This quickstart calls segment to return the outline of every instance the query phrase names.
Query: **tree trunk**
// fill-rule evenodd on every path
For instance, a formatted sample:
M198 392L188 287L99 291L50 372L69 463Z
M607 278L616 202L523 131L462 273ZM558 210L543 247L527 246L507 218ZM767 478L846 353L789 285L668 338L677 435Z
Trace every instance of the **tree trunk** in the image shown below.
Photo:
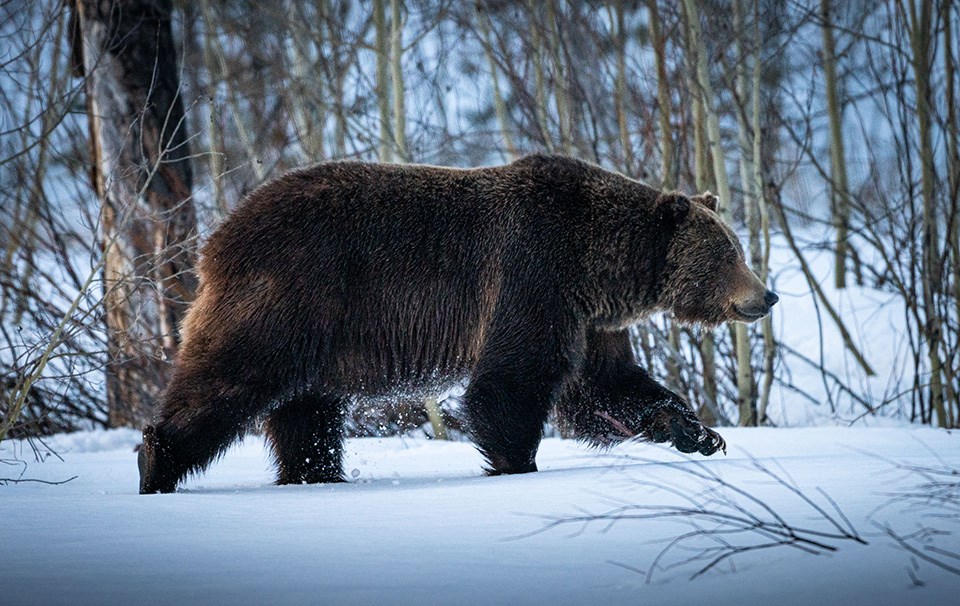
M495 111L502 138L511 160L516 159L519 155L511 134L509 113L500 88L498 71L493 48L490 31L491 31L489 19L485 7L478 5L478 19L479 29L490 71Z
M347 70L346 62L341 59L341 50L343 43L342 33L339 27L337 12L331 0L322 0L321 9L327 31L327 39L329 40L333 75L330 82L334 113L334 153L336 158L344 158L346 154L346 145L348 128L345 107L344 77Z
M180 95L176 54L170 23L172 4L169 0L74 0L78 26L73 33L82 45L82 69L86 82L94 186L103 204L101 217L105 254L104 277L108 358L106 372L110 425L139 425L149 418L152 406L163 385L178 342L177 326L196 288L193 271L196 216L191 198L192 176L183 104Z
M689 90L692 98L692 112L694 136L694 169L695 185L699 193L715 189L710 168L710 156L707 142L703 98L698 92L695 78L693 74L696 61L696 49L688 44L687 51L687 67L685 71ZM719 406L716 372L715 337L712 329L706 327L701 329L702 336L698 345L702 361L704 402L698 413L703 422L709 425L715 425L719 417L713 410ZM686 30L688 42L690 38L689 26ZM689 25L689 20L685 18L685 25Z
M258 184L266 180L266 170L261 159L257 157L253 138L248 131L239 107L239 100L235 88L236 82L232 79L223 46L220 41L215 14L206 24L209 29L209 35L208 39L218 63L220 80L226 84L229 110L243 149L246 151L250 167L254 171ZM205 15L209 15L212 9L209 5L209 0L203 0ZM123 2L127 0L119 0Z
M735 88L741 105L735 109L738 128L738 141L740 149L740 175L745 218L748 229L748 245L753 269L758 271L759 241L755 216L755 193L752 177L752 152L749 129L746 119L746 105L750 92L747 85L746 66L746 54L744 50L745 24L745 11L742 0L734 0L734 30L736 51ZM757 425L759 420L757 411L756 390L752 365L752 349L749 337L749 328L745 325L737 323L734 329L737 360L737 375L738 401L740 412L740 425ZM732 218L729 209L726 219Z
M224 217L229 211L224 191L223 178L225 170L223 148L221 144L221 137L220 118L216 101L217 84L220 76L215 57L215 45L213 39L216 33L212 26L213 20L210 13L208 0L203 0L201 4L204 26L204 34L203 55L208 77L206 94L208 98L209 108L209 144L208 163L213 190L214 201L217 209Z
M705 46L702 41L698 12L692 0L684 0L684 13L690 38L689 44L696 56L696 82L706 120L707 132L710 150L713 161L714 176L720 203L719 212L729 222L730 214L731 195L726 171L725 156L720 136L719 119L713 105L715 97L710 79ZM752 374L749 336L745 325L736 322L734 329L737 365L738 405L740 413L739 425L751 425L756 423L756 416L753 403Z
M835 51L830 10L831 0L821 0L821 14L822 24L824 73L826 82L826 100L829 119L831 171L831 195L833 202L833 220L836 232L835 257L835 285L839 290L846 287L846 262L848 246L848 235L850 212L845 155L842 126L842 108L838 99Z
M919 130L919 150L921 162L921 192L923 204L922 223L922 278L924 319L925 323L924 330L927 342L928 361L930 365L930 393L931 409L936 412L938 426L947 426L942 379L943 367L940 352L942 329L936 301L940 280L940 259L938 230L937 225L939 220L934 189L935 179L931 121L931 94L929 76L932 69L931 50L931 17L932 7L930 2L921 2L919 17L913 2L909 2L906 11L909 15L912 62L915 81L916 107Z
M531 43L530 54L534 72L535 113L544 146L548 152L554 152L554 146L549 127L547 108L547 95L542 53L543 43L540 20L537 13L538 3L529 1L527 5L531 31Z
M662 169L661 178L661 188L667 190L677 188L677 182L674 165L674 149L672 137L670 91L665 52L666 40L662 33L659 11L656 0L648 0L650 37L654 52L657 75L657 92L658 112L660 131L660 145Z
M661 156L661 169L660 188L666 190L671 190L677 187L673 157L674 149L672 137L670 91L670 86L667 72L665 51L666 40L662 33L657 0L647 0L650 40L654 53L657 78L657 96L659 131L659 144ZM667 365L668 376L673 387L680 387L680 343L681 337L679 328L675 322L669 321L668 341L671 349ZM622 19L622 0L618 4ZM622 21L618 29L623 30Z
M302 147L308 162L317 162L325 158L324 129L326 119L321 101L329 96L324 91L325 85L324 78L317 76L316 64L311 47L321 50L325 48L324 27L316 27L311 23L298 0L291 0L288 6L288 26L290 37L288 49L291 84L284 92L291 110L291 115ZM307 31L307 27L315 39L311 41Z
M546 8L547 34L547 46L550 50L554 75L553 82L554 98L557 111L561 151L566 154L572 153L573 146L568 80L565 76L564 63L560 57L561 37L556 11L556 1L545 2Z
M627 35L626 37L623 0L617 0L611 25L615 33L617 46L616 63L616 79L614 93L614 102L623 156L624 169L628 175L634 170L634 159L627 117L627 88L626 57Z
M374 0L373 11L373 17L375 33L376 71L376 93L378 104L380 129L379 134L379 161L388 162L392 160L393 137L391 133L391 126L389 68L389 52L388 48L389 34L386 23L385 10L385 0Z
M403 52L402 41L403 19L403 3L399 0L391 0L391 46L390 57L393 111L393 130L395 149L400 161L407 162L411 159L409 154L406 134L405 91L402 67L402 58Z
M751 250L754 266L759 268L759 277L766 284L769 274L770 236L770 221L761 167L763 162L762 149L761 112L761 86L763 41L760 30L759 0L754 1L754 49L752 84L752 153L753 187L756 198L759 224L758 228L763 241L759 259L755 258L755 253ZM767 413L773 380L776 345L773 333L772 319L769 315L762 319L761 328L764 342L763 365L763 382L760 390L757 415L757 423L762 426L767 420Z
M949 245L952 252L953 262L953 290L952 295L955 307L956 317L960 319L960 151L957 146L960 135L960 127L958 123L955 81L956 75L956 59L954 55L952 27L952 0L943 0L941 7L944 43L944 59L947 118L946 130L948 179L950 214L954 221L949 227ZM960 376L955 364L947 363L944 367L946 381L947 419L949 427L957 427L960 423ZM955 340L953 346L955 351L960 344Z

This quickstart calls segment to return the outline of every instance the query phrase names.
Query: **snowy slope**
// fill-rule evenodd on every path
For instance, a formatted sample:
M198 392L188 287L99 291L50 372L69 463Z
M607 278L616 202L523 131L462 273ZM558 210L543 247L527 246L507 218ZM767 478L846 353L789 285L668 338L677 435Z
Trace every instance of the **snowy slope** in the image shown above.
M210 470L172 495L136 495L135 431L93 432L54 437L51 444L64 459L29 464L22 477L54 481L77 477L64 485L31 483L0 485L0 510L5 527L0 545L0 600L5 604L105 603L530 604L811 604L955 604L960 577L903 552L877 525L889 525L904 536L925 525L953 533L931 536L930 546L960 553L960 522L955 518L929 518L936 505L894 500L889 494L924 482L918 474L896 468L893 461L934 468L960 460L960 436L955 432L924 429L832 428L725 430L730 455L691 459L658 447L634 444L601 454L565 440L545 440L539 458L541 473L491 479L480 475L480 459L470 445L397 438L349 440L346 469L355 479L340 485L275 487L265 448L258 438L249 438ZM730 502L769 521L773 514L728 487L705 496L704 489L718 486L691 476L687 471L711 472L760 499L790 525L815 530L832 530L809 505L751 465L749 454L832 513L829 502L815 490L820 486L838 505L867 545L847 540L822 539L839 551L817 556L786 546L741 553L690 581L704 562L683 564L702 537L667 552L649 578L644 574L672 537L692 530L688 520L632 519L544 528L550 519L600 513L626 503L655 507L641 512L705 501L709 510L727 511ZM32 456L9 443L0 447L0 460ZM752 532L725 537L735 545L758 543L760 536ZM2 477L19 473L15 466L1 465Z

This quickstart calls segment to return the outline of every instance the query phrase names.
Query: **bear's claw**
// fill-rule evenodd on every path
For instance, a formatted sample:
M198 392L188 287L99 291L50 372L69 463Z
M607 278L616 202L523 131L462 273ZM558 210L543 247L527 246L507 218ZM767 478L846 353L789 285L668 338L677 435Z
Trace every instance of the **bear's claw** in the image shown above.
M704 427L707 437L699 449L700 453L706 456L710 456L718 451L722 451L725 456L726 454L726 442L718 433L709 428Z
M681 404L676 406L667 406L663 408L659 417L659 422L654 422L646 431L649 438L655 442L671 442L676 449L687 454L697 452L705 456L709 456L720 450L726 454L726 442L718 433L703 425L685 405Z
M686 425L680 420L675 418L670 420L673 436L672 440L675 448L681 452L686 453L698 452L705 456L709 456L721 449L726 455L726 444L724 439L716 432L702 425L697 420L696 425Z

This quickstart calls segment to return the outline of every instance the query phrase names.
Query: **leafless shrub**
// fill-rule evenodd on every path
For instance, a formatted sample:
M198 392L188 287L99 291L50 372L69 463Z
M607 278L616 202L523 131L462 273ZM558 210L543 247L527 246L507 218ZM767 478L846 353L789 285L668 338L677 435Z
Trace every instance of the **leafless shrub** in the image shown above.
M808 510L801 523L789 520L765 500L726 480L708 465L694 460L668 466L672 472L680 472L685 479L672 482L637 478L630 473L630 481L655 493L664 493L677 499L676 505L649 505L621 502L608 510L596 512L583 510L579 515L555 517L543 516L547 524L521 538L568 526L577 527L572 536L577 536L597 525L603 533L621 524L639 522L668 522L688 526L689 530L665 539L665 545L645 569L619 561L609 563L643 574L649 584L656 573L693 567L691 581L727 561L733 567L732 558L738 555L785 546L812 556L838 551L838 543L849 541L863 545L867 544L834 500L822 489L816 488L820 501L809 496L781 469L779 473L750 456L751 482L762 481L772 485ZM629 471L629 464L664 464L653 460L629 455L614 456L615 461L624 463L623 471Z
M870 514L874 526L898 548L909 554L914 558L956 575L960 576L960 551L957 547L957 538L960 531L960 468L947 462L927 446L928 451L937 459L937 465L923 465L894 461L883 457L879 457L914 480L914 484L903 489L884 493L889 499ZM878 521L879 514L898 507L901 513L910 513L919 521L914 529L908 531L898 528L892 521ZM912 578L916 578L916 570L908 569Z

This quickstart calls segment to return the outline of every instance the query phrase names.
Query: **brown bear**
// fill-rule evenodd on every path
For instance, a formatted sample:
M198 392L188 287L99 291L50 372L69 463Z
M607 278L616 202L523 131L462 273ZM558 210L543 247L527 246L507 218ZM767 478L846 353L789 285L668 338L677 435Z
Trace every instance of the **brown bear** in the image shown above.
M343 162L326 163L291 172L256 189L209 239L202 252L199 292L182 325L182 342L172 378L140 451L141 493L171 492L188 473L200 471L265 414L265 431L279 468L278 484L341 481L344 408L358 398L429 392L450 381L469 378L463 406L469 431L493 475L532 472L545 421L551 411L580 438L602 446L635 436L708 455L725 446L721 436L702 426L683 399L657 383L635 361L627 329L655 311L669 311L678 321L713 325L732 320L751 322L767 314L777 299L746 265L739 240L716 214L716 197L667 193L580 160L536 154L503 166L473 169Z

